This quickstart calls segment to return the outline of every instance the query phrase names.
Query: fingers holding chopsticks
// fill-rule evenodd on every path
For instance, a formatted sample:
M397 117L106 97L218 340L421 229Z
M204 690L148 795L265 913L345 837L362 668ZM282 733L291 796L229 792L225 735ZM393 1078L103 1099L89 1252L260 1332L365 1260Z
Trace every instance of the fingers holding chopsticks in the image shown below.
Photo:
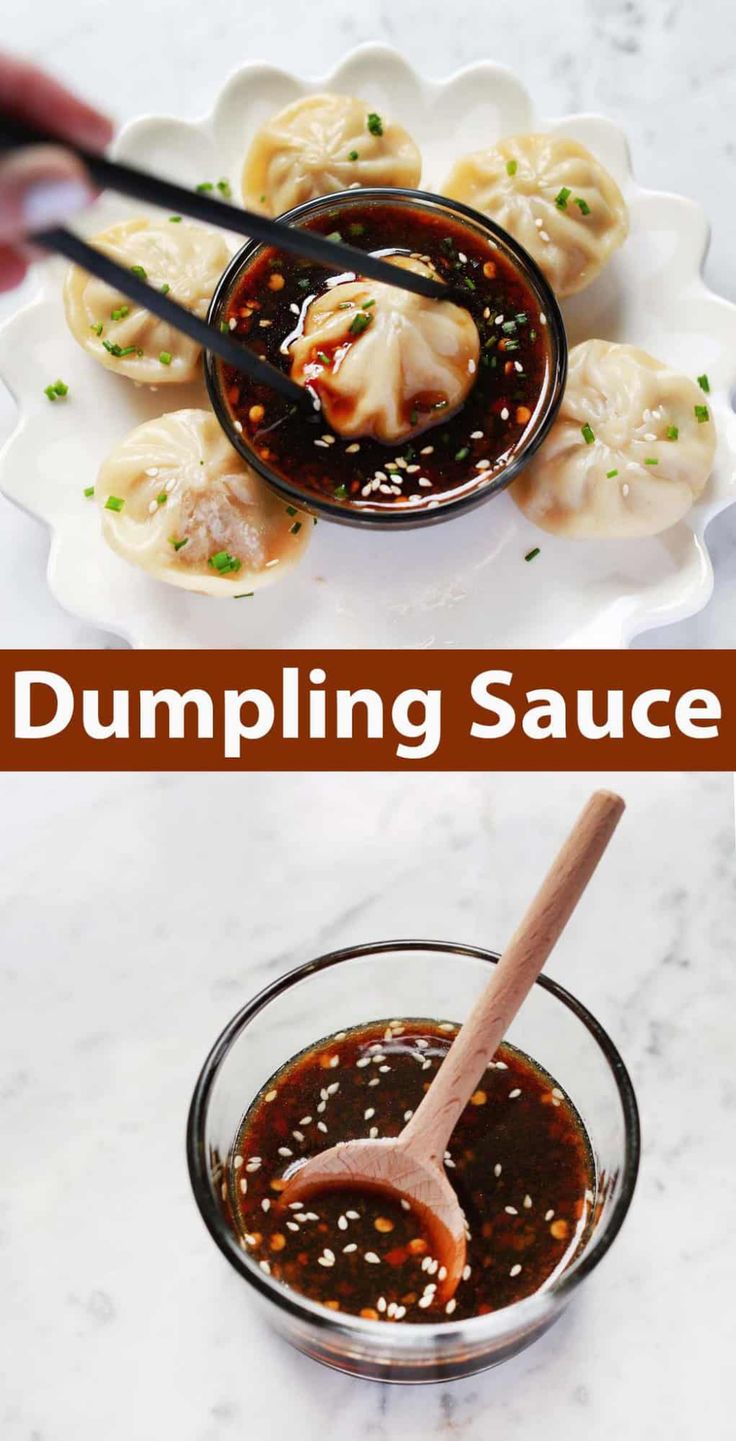
M97 191L80 159L60 146L35 146L0 157L0 291L9 289L21 282L31 256L27 243L33 233L61 223L88 205ZM105 148L114 130L110 120L31 64L0 52L0 108L30 124L49 129L69 141L95 151Z

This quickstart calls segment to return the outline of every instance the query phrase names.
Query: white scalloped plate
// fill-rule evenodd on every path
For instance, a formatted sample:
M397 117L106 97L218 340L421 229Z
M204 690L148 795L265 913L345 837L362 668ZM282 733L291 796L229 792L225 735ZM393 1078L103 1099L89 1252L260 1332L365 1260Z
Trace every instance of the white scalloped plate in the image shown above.
M0 487L8 497L46 522L52 534L48 573L52 593L69 611L145 647L621 646L641 630L690 615L706 605L713 575L703 535L708 521L736 498L736 420L729 401L736 388L736 307L709 292L700 278L709 232L701 208L684 198L644 190L633 180L625 138L615 126L595 115L540 121L520 81L507 70L483 61L439 83L422 81L392 49L371 44L355 51L329 76L307 83L265 64L249 64L228 81L211 116L193 125L168 116L139 119L121 132L115 154L190 184L228 174L236 195L244 152L258 124L289 101L316 88L355 93L404 122L423 150L423 186L437 190L456 157L506 134L539 126L574 136L589 146L618 179L630 208L632 230L626 244L596 284L563 306L571 342L593 335L635 343L693 376L707 370L719 440L717 464L704 496L682 523L657 538L635 542L574 542L541 534L504 494L469 515L427 530L386 536L320 523L300 569L251 600L235 604L188 594L148 578L110 552L100 537L95 507L82 497L107 452L131 427L153 414L205 401L203 386L143 391L101 369L78 348L65 327L60 296L62 269L51 261L37 267L37 296L8 321L0 334L0 369L18 404L18 424L0 456ZM85 219L88 233L131 211L121 199L105 195ZM69 401L50 406L42 386L59 374L72 387ZM523 556L537 544L542 553L529 565Z

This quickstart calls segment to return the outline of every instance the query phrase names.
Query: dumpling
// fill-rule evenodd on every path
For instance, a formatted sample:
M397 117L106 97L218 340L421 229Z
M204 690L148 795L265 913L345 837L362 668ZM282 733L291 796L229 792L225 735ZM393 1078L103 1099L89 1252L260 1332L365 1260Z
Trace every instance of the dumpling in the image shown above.
M571 350L567 384L560 412L542 448L513 484L512 497L528 518L547 531L571 537L635 538L657 534L678 522L702 493L712 469L716 445L715 428L707 398L697 384L636 347L593 338Z
M457 162L444 187L444 193L485 213L507 231L532 255L557 295L563 297L586 288L596 277L628 234L628 214L625 201L613 177L583 145L566 137L547 134L522 134L501 139L495 147L466 156Z
M335 94L316 94L296 101L269 120L256 135L246 158L242 181L243 198L246 206L276 216L308 200L352 187L385 186L417 187L421 173L421 159L418 149L404 128L372 111L361 99Z
M479 332L469 312L451 301L435 301L370 280L357 279L332 285L308 305L302 331L291 344L291 376L300 384L312 386L319 395L327 421L339 434L351 437L369 436L389 444L400 443L446 419L460 408L474 383L480 351ZM387 257L396 265L437 278L432 266L414 257Z
M102 463L95 490L106 540L119 555L163 581L191 590L217 596L248 593L279 578L300 559L312 527L310 518L278 497L231 447L212 412L187 408L145 422L132 431Z
M77 342L102 365L132 380L148 385L192 381L197 374L200 347L192 340L75 265L68 273L63 296L68 324ZM105 253L165 293L203 318L218 280L230 257L225 238L213 228L186 222L141 218L120 222L94 237L93 243Z

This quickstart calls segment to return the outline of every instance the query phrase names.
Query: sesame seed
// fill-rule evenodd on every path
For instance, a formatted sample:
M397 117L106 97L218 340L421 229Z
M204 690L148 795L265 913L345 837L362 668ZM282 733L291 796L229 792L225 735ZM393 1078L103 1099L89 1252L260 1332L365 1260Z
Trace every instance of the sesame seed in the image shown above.
M514 1088L508 1095L508 1099L515 1099L521 1095L521 1088Z
M377 1309L382 1313L386 1312L387 1306L386 1298L382 1296L377 1299Z
M357 1243L348 1243L343 1249L343 1254L349 1254L355 1252L357 1249Z
M246 1171L250 1173L256 1172L260 1167L262 1163L260 1156L255 1156L250 1158L246 1165Z
M412 1117L414 1113L413 1110L410 1109L405 1111L403 1115L403 1119L405 1123L409 1121Z
M509 411L507 407L503 407L500 414L502 420L507 420L509 417Z
M494 324L499 325L503 324L504 320L503 314L500 314L495 317Z
M316 447L321 448L328 448L328 447L325 441L320 439L315 439L313 443Z
M248 1186L247 1177L241 1177L239 1183L240 1190L243 1195L247 1193Z
M447 1273L446 1267L440 1266L438 1273L438 1281L442 1282L446 1279Z
M242 434L243 432L243 424L238 420L233 421L233 426L237 433Z
M546 242L549 242L550 238L548 233L545 229L540 229L539 234L541 239Z
M514 1206L508 1205L504 1208L506 1214L513 1215L518 1215L518 1210Z
M159 472L159 468L155 466L146 468L145 474L150 477L154 477L158 476Z
M432 445L428 445L421 450L420 453L423 457L434 453L434 448Z
M466 1264L463 1270L462 1275L462 1279L466 1281L470 1278L472 1271L470 1264Z
M351 454L358 453L360 449L360 445L357 443L353 443L346 448L346 454Z
M494 1166L494 1177L500 1177L502 1171L502 1167L501 1163L496 1163Z
M484 438L484 432L481 430L477 430L472 432L470 438L476 440Z
M304 1140L304 1136L302 1132L298 1130L294 1130L292 1133L293 1138L302 1144Z
M374 1264L380 1264L380 1258L373 1250L368 1252L364 1253L364 1259L367 1263Z
M299 1232L299 1226L296 1222L291 1220L287 1220L285 1224L287 1229L293 1232Z
M269 1275L271 1270L269 1262L266 1260L262 1260L258 1263L263 1272Z
M483 471L489 469L491 465L490 461L487 459L480 459L475 464L476 469Z
M370 1120L375 1114L375 1109L371 1107L365 1110L364 1115L364 1120Z
M265 1096L265 1102L270 1103L276 1099L277 1093L277 1089L271 1089Z
M555 1214L554 1209L549 1209L545 1214L544 1221L548 1221L552 1220Z
M278 1154L283 1157L287 1158L293 1156L293 1152L289 1147L283 1146L278 1148Z
M426 1309L432 1304L433 1296L426 1294L419 1298L418 1303L419 1308Z
M301 1118L300 1123L301 1126L306 1126L312 1123L312 1115L308 1115Z
M369 1139L376 1139L379 1133L378 1128L372 1125L369 1130Z
M327 1134L327 1127L324 1122L320 1121L317 1124L317 1129L321 1131L322 1133Z
M456 1308L457 1303L455 1298L453 1296L447 1303L445 1307L445 1312L449 1315L453 1313Z
M337 1225L340 1230L344 1231L348 1229L348 1221L345 1215L340 1215L338 1219Z
M264 1198L261 1203L261 1207L264 1213L270 1211L271 1202L269 1198Z
M518 1276L521 1272L522 1268L521 1264L517 1263L510 1269L509 1276L512 1277Z
M527 1194L524 1198L523 1203L524 1208L528 1209L532 1209L532 1201L531 1196Z
M236 1155L233 1161L233 1167L236 1171L241 1168L243 1164L243 1155Z

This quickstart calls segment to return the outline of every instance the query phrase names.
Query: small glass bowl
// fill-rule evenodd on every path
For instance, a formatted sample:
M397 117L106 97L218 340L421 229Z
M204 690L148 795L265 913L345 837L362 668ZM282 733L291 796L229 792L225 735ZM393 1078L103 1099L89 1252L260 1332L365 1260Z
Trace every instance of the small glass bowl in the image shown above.
M567 341L560 309L551 288L535 261L508 233L486 216L458 201L429 192L400 188L377 187L339 192L304 203L278 218L293 226L328 210L331 216L345 207L389 205L447 216L471 229L506 255L536 297L547 322L550 351L549 374L546 393L520 444L502 469L487 471L488 479L479 478L472 488L443 500L433 508L402 506L372 510L321 496L292 484L263 458L245 433L237 432L222 385L220 361L209 351L204 352L204 373L210 400L217 418L234 448L285 500L322 517L345 524L376 529L417 528L443 521L465 512L505 489L532 457L550 429L561 403L567 371ZM218 327L232 295L245 271L267 246L251 240L236 253L217 284L208 312L208 324Z
M335 952L301 966L266 987L231 1020L211 1050L196 1085L188 1119L187 1148L190 1179L202 1217L219 1248L253 1290L267 1320L298 1350L341 1371L377 1380L411 1383L445 1380L481 1371L517 1353L544 1332L559 1316L581 1281L590 1274L615 1239L630 1205L636 1181L640 1147L638 1113L633 1089L622 1059L604 1030L579 1001L546 976L538 979L508 1034L508 1040L538 1062L563 1087L583 1118L595 1161L597 1182L591 1229L567 1268L531 1297L488 1315L436 1324L391 1325L325 1309L264 1273L238 1241L221 1198L223 1174L244 1113L267 1078L302 1049L329 1034L375 1019L421 1016L460 1021L467 1015L499 955L479 948L434 941L402 940L368 944Z

